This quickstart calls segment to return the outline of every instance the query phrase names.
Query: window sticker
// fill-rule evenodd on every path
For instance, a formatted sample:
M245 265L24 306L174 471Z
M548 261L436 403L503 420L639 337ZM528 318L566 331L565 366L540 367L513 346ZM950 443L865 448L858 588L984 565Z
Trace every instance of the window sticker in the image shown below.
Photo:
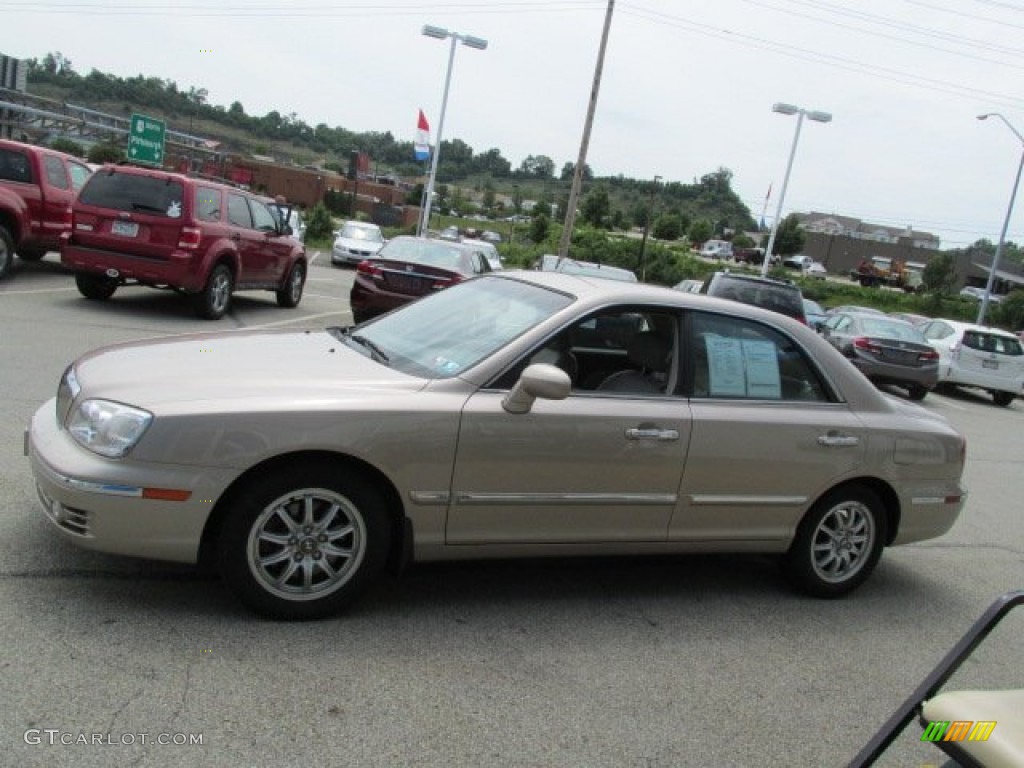
M743 340L727 337L707 335L705 339L708 360L709 394L716 397L748 397L760 399L781 399L781 381L775 345L771 341L757 340Z
M167 210L167 216L171 218L179 218L181 215L181 201L172 201L169 206Z
M443 357L437 356L433 362L434 368L440 372L447 375L451 375L457 372L461 367L457 362L449 360Z

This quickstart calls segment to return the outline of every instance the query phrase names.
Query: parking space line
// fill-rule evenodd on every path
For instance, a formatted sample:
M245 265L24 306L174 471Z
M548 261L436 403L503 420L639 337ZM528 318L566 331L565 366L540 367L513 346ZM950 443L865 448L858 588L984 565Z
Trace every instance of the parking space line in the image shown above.
M261 329L303 322L320 318L342 315L351 315L350 310L339 310L339 311L314 314L285 320L246 326L242 330L248 330Z
M35 294L59 292L72 291L78 290L74 287L67 288L57 288L37 289L15 290L0 290L0 295L14 295Z

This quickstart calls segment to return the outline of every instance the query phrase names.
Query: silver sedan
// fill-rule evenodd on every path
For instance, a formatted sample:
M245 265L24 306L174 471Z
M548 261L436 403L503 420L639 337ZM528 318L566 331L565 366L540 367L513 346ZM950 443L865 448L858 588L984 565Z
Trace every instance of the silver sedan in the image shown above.
M778 555L796 588L824 598L848 593L869 577L885 547L941 536L955 523L964 503L965 440L941 417L877 391L842 355L800 322L752 306L645 285L549 272L502 272L472 279L359 326L311 332L222 332L119 345L91 352L68 366L55 396L34 414L26 443L43 510L58 534L80 546L107 552L190 563L214 562L238 597L259 613L282 618L312 618L336 612L384 569L413 561L520 556L759 552Z

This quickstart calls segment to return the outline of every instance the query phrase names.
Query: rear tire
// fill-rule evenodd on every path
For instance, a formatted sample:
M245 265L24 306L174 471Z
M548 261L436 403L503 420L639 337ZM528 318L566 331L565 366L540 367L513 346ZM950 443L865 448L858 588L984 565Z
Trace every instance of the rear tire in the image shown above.
M994 405L1005 407L1009 405L1015 398L1015 394L1011 392L1000 391L996 391L992 393Z
M13 239L5 227L0 226L0 279L2 279L10 273L12 266L15 251Z
M802 521L786 558L786 572L795 587L812 596L827 598L839 597L850 592L867 579L877 564L887 537L887 521L884 507L876 494L864 485L852 484L830 491L812 507Z
M235 594L253 610L272 619L307 620L333 615L351 601L384 566L391 544L392 531L385 501L375 486L348 470L327 463L282 467L280 471L256 476L228 508L217 545L223 577Z
M303 291L306 274L305 264L297 261L290 271L283 287L276 292L277 303L280 307L289 308L297 307L301 300Z
M202 318L212 320L218 320L226 313L230 305L233 288L233 279L230 269L223 263L216 265L210 273L205 287L193 297L194 307L197 315Z
M910 400L917 401L923 400L927 396L928 390L925 386L916 385L908 387L908 395Z
M91 273L77 272L75 276L76 285L81 295L88 299L96 301L105 301L111 298L118 286L117 280L106 276Z

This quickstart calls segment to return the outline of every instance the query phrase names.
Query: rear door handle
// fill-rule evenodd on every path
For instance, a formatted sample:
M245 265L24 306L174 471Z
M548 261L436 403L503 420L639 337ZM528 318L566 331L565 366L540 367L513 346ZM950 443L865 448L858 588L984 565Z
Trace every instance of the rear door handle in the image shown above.
M671 429L647 428L629 428L625 430L626 438L632 440L646 440L673 441L679 439L679 431Z

